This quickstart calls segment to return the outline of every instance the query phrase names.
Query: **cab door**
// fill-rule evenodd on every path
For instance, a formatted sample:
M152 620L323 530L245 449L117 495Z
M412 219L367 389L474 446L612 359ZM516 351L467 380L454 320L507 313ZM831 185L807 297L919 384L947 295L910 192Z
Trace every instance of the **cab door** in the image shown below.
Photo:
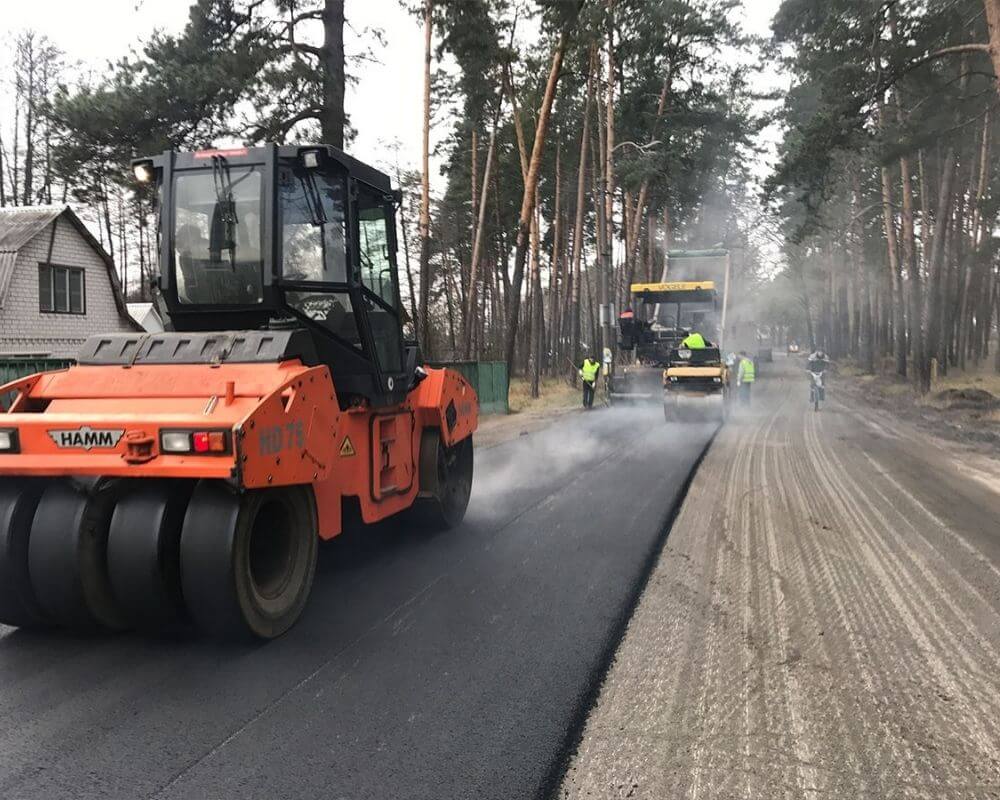
M409 382L406 370L399 298L394 217L392 199L356 182L354 223L356 248L352 256L355 286L364 309L360 316L364 321L371 352L375 355L382 391L388 404L400 402L405 396Z

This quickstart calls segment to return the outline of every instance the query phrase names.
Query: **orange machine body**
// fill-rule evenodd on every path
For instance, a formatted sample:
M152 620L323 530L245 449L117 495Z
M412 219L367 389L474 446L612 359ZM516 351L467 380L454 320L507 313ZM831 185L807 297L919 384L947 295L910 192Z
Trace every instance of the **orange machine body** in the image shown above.
M411 506L420 489L418 471L421 438L425 428L437 428L446 447L471 435L478 425L478 400L470 384L454 371L426 368L427 375L398 406L374 409L365 404L341 409L328 367L309 367L294 359L278 363L87 365L29 376L0 387L0 398L10 398L8 412L0 412L0 430L15 431L16 452L0 452L0 476L100 476L124 478L220 479L238 490L311 483L316 498L320 537L329 539L341 532L342 498L357 496L364 522L376 522ZM225 453L168 453L161 449L163 431L223 432Z

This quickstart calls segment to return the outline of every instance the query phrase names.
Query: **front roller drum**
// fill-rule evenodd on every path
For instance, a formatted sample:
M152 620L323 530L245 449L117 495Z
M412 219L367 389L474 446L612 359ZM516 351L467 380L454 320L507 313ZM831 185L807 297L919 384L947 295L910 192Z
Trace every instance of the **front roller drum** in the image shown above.
M468 437L450 447L445 446L437 429L427 429L422 433L419 466L420 491L412 509L412 518L418 526L435 530L449 529L460 524L464 518L471 495L474 466L474 452L472 436Z
M182 593L188 612L199 629L216 637L231 639L255 638L272 639L284 634L297 621L307 602L314 577L318 548L317 514L311 487L295 486L235 493L218 481L202 481L196 486L184 518L180 547Z
M28 557L28 544L32 522L44 484L40 481L4 481L0 486L0 624L22 627L30 627L45 624L46 617L36 597L30 581Z
M107 569L107 542L109 525L116 500L116 485L101 483L77 484L67 480L50 483L40 498L31 528L28 552L31 585L44 612L55 624L86 629L101 628L119 629L124 627L124 618L114 597Z
M188 481L142 481L119 500L112 515L108 537L108 570L114 594L128 620L140 629L157 630L171 627L183 620L184 612L180 580L180 541L181 529L192 487Z

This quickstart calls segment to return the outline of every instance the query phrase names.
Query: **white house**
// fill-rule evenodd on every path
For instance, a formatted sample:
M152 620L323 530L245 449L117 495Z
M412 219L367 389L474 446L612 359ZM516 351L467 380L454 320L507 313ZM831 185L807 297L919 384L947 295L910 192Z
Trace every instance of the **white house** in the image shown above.
M73 358L84 341L92 334L136 331L141 329L128 315L120 284L112 260L72 210L67 206L0 208L0 357L22 356Z

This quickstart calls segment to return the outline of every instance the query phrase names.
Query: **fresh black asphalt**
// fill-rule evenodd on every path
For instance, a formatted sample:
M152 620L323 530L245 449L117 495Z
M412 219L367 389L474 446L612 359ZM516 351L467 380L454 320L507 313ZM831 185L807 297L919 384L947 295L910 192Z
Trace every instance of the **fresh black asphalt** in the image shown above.
M312 601L299 625L283 638L267 645L224 646L187 635L155 638L131 634L96 637L0 630L0 798L7 800L67 799L336 798L533 798L551 786L570 737L657 549L678 496L712 433L712 428L665 426L659 413L616 410L571 416L541 432L478 452L473 500L464 526L445 534L421 535L392 525L352 533L323 546Z

